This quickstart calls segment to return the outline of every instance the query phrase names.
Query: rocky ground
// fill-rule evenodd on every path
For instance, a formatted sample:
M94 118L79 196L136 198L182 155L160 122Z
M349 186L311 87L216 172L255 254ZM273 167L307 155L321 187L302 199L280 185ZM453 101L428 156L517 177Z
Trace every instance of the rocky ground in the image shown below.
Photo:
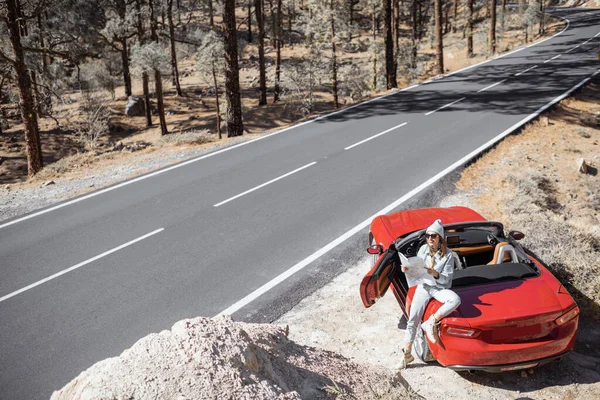
M333 352L297 344L288 339L288 328L283 326L250 324L234 322L228 317L213 319L201 318L179 321L170 330L147 336L117 357L105 360L94 365L52 396L52 400L67 399L218 399L279 400L336 398L343 399L409 399L419 397L402 385L402 380L395 379L392 372L383 368L372 367L353 362Z

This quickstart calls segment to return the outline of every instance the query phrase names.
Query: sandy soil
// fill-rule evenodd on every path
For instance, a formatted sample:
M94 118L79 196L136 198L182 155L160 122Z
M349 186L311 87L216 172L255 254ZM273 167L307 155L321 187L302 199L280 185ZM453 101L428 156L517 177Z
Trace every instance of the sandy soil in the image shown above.
M186 56L186 49L182 46L180 50L180 81L185 96L177 98L170 79L164 76L165 105L167 124L170 132L176 133L208 129L215 136L216 128L215 101L211 84L195 71L193 58ZM272 93L268 93L268 106L257 107L258 50L255 42L245 46L241 54L240 71L240 80L245 129L247 134L261 134L299 122L302 118L287 115L284 102L272 103ZM39 119L44 162L47 166L69 156L79 157L89 149L89 144L81 141L71 127L78 119L81 94L77 92L68 92L62 104L56 106L60 127L51 119ZM111 147L116 143L142 142L159 148L161 139L158 125L146 129L144 117L129 117L124 114L126 99L121 85L116 90L116 99L109 103L112 111L110 132L99 140L101 146ZM22 126L14 116L8 119L10 125L0 137L0 185L28 183L24 136ZM459 6L457 30L444 35L444 56L445 68L449 72L483 61L487 58L487 32L484 24L476 24L474 32L474 58L465 58L465 41L462 34L464 22L462 7ZM504 32L498 27L498 53L505 52L524 44L524 33L518 27L516 13L509 9L506 16ZM434 56L433 43L425 37L420 44L419 57L423 64L415 81L422 81L433 77ZM316 91L315 114L332 111L332 97L328 82L329 71L322 71L323 83ZM340 51L338 55L340 66L352 63L362 70L371 71L370 53L367 49L361 52L351 53ZM94 169L96 160L94 153L87 153L85 166L75 162L76 167L62 168L60 172L55 168L45 174L45 180L69 176L73 169L77 175L83 168ZM283 64L297 62L306 51L305 47L296 44L282 48ZM269 91L273 84L275 51L266 41L267 85ZM562 29L562 22L555 21L548 24L546 37ZM142 92L140 79L133 79L133 94L139 96ZM15 116L17 104L2 105L6 113ZM399 73L399 86L404 87L414 82L403 77L404 73ZM372 34L365 28L360 33L360 40L366 41ZM342 107L352 104L352 98L341 96L340 102ZM386 92L374 91L371 96L381 95ZM107 96L107 93L97 92L93 96ZM382 41L382 32L378 32L378 41ZM106 163L106 159L99 158L97 162ZM158 117L154 115L154 123L158 124ZM231 139L225 139L221 141L225 144ZM33 184L39 184L39 180L34 179ZM533 35L529 40L538 40ZM340 74L341 86L344 78ZM118 162L123 162L121 155Z

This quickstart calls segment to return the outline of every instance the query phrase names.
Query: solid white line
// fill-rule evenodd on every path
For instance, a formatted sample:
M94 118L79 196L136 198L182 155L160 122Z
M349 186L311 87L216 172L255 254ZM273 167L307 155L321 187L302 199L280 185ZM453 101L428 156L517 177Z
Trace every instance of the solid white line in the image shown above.
M489 148L519 127L535 118L545 110L563 99L569 95L599 73L600 69L591 76L587 78L566 92L545 105L532 114L524 118L497 136L473 151L423 183L398 199L363 221L292 267L238 301L215 316L231 315L274 287L322 256L368 226L377 215L387 214L415 195L482 152Z
M246 191L230 198L214 205L214 207L218 207L222 205L232 201L245 195L255 191L268 185L291 175L307 168L311 166L316 164L317 162L315 161L285 174L271 180L253 188Z
M531 70L532 70L539 66L537 65L535 65L531 67L514 75L515 76L520 76L520 75L530 71Z
M408 123L406 122L401 124L400 124L380 133L368 138L354 144L345 148L344 149L344 150L348 150L367 142L385 134L396 129L406 125Z
M589 39L584 42L583 41L583 45L584 45L591 41L592 39L591 38Z
M465 99L467 97L464 97L455 101L445 105L437 109L424 114L425 115L427 116L432 114L447 107L449 107L456 103L457 103Z
M559 54L557 55L550 59L552 60L556 59L562 56L562 54Z
M478 93L481 92L485 91L502 83L506 81L506 79L503 80L486 87L479 90L478 89Z
M82 262L45 278L16 291L4 296L0 298L0 303L14 296L33 288L58 277L81 267L90 263L113 253L129 246L147 238L163 231L164 227L156 230L131 241L105 252L99 255Z
M400 92L406 91L421 85L416 83L415 85L362 102L328 114L322 115L310 120L283 129L246 142L240 143L178 164L158 171L153 172L89 194L25 216L0 225L0 229L4 228L35 217L82 201L137 182L143 180L156 176L174 169L182 167L205 159L267 138L305 125L352 109L366 104L386 98ZM563 30L550 37L501 55L497 57L480 62L445 75L447 77L466 70L480 66L489 62L509 55L527 48L538 45L559 35L566 31L570 25L570 21L564 17L556 16L566 21L567 25Z
M599 32L595 35L593 36L596 37L600 35L600 32Z

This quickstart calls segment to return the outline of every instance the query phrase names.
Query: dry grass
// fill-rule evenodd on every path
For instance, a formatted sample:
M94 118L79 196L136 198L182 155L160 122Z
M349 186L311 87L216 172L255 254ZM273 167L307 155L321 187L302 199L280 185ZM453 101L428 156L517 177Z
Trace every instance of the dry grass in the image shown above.
M571 292L582 309L583 314L589 317L600 318L600 199L600 176L596 173L600 163L600 125L595 117L600 114L600 86L593 84L580 91L577 95L562 102L550 113L540 120L530 124L518 135L510 136L475 163L467 168L457 185L458 189L474 192L473 204L487 218L505 222L509 228L521 230L527 234L523 244L546 262L552 271ZM589 175L578 172L576 162L577 158L584 158L592 167Z
M176 97L170 79L164 79L166 117L168 128L172 132L209 130L216 137L215 97L206 93L212 85L193 70L194 60L182 58L180 62L181 82L185 97ZM262 107L257 107L257 62L249 62L257 57L258 51L255 43L246 45L241 55L240 76L244 122L248 134L272 131L302 121L288 115L282 102L272 104L272 93L268 95L269 105ZM46 167L45 177L53 179L68 171L67 164L93 167L94 160L87 156L77 155L85 150L73 129L57 128L53 120L41 119L40 123L41 139ZM123 114L127 100L121 86L116 88L116 99L111 103L110 132L98 140L100 149L118 142L147 142L158 147L166 142L175 144L181 142L181 138L161 139L158 117L154 116L154 126L147 128L144 117L129 117ZM27 183L27 173L24 140L22 125L11 122L11 127L6 135L0 136L0 155L5 160L0 166L0 184ZM474 46L475 58L465 58L465 41L462 35L464 23L464 11L460 8L456 32L444 36L446 70L455 70L482 61L487 57L485 40L475 40ZM332 97L328 79L326 77L315 93L314 113L320 113L332 110ZM523 44L523 33L507 21L507 28L503 37L499 38L498 51L507 51ZM367 50L359 52L340 52L339 57L340 66L351 64L369 71L371 53ZM433 77L433 66L435 61L429 39L424 38L419 51L423 61L419 81ZM80 92L68 93L59 108L66 115L77 115L76 110L81 99ZM283 64L300 60L307 50L304 46L286 45L282 50ZM273 85L275 50L267 44L266 52L268 87ZM75 154L73 160L86 159L86 164L80 164L76 161L66 160L53 167L52 163ZM134 79L132 91L139 96L142 92L140 79ZM411 83L411 79L399 75L399 86L406 86ZM347 96L340 99L342 106L350 105L352 101ZM362 30L361 41L369 37L372 33ZM381 31L378 35L379 42L383 40ZM371 93L372 97L385 92ZM474 34L483 29L483 23ZM553 29L549 28L547 35L552 34ZM49 176L52 171L57 176ZM408 26L401 29L408 31Z

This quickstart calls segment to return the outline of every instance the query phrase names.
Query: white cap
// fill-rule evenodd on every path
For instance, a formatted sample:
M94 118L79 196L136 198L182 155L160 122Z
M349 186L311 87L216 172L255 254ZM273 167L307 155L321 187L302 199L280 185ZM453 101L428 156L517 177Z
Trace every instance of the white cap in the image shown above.
M444 229L443 227L440 219L438 219L432 224L427 228L426 233L437 233L440 237L444 238Z

